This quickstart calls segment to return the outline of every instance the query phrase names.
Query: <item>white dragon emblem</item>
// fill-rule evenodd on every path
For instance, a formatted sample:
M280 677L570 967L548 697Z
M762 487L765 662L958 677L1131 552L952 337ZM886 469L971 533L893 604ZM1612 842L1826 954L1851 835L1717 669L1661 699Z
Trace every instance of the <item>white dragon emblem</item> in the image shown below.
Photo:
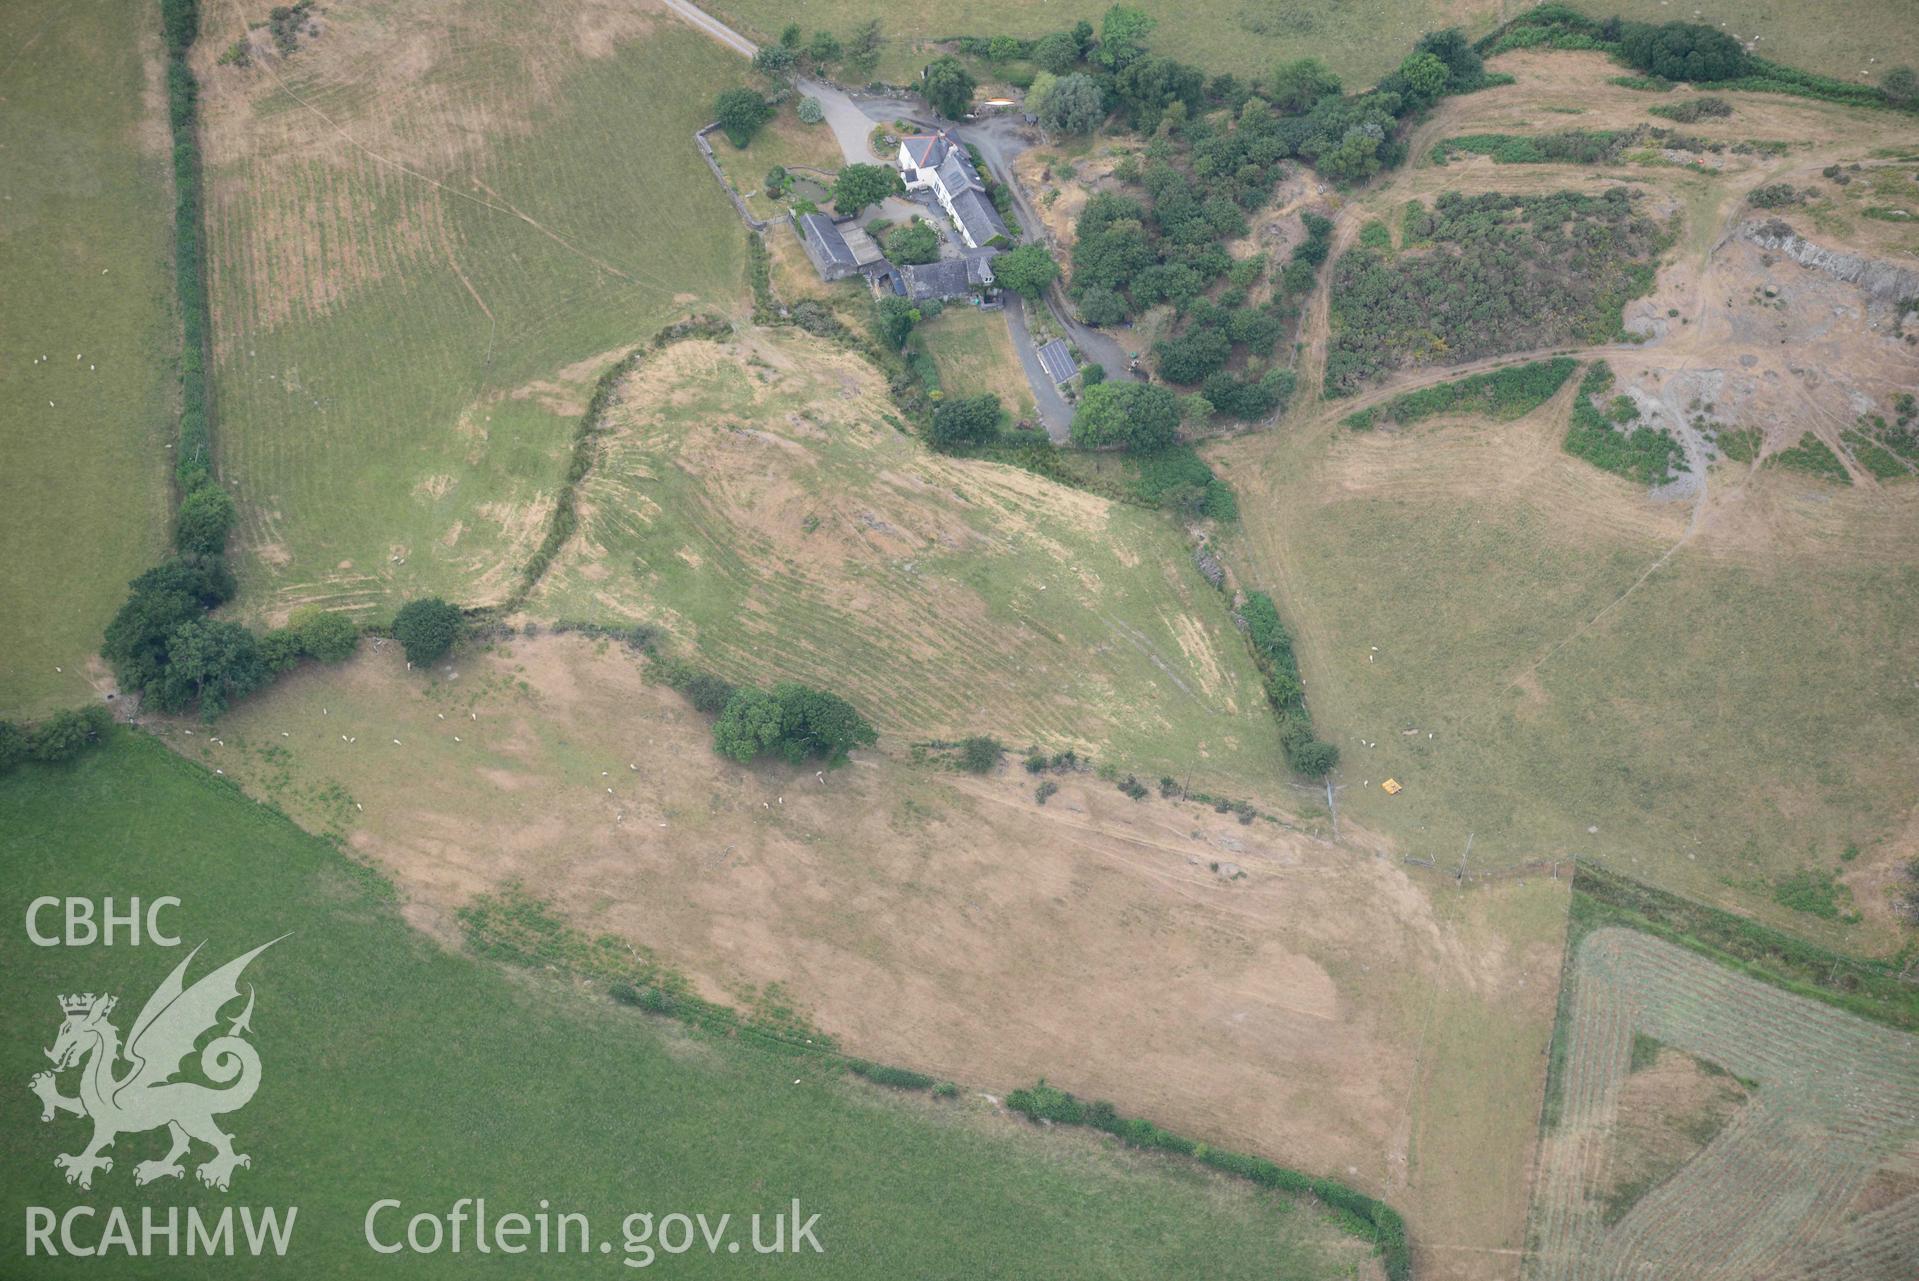
M254 1002L250 986L245 1010L199 1052L203 1075L224 1089L173 1079L202 1036L218 1025L220 1009L239 997L238 980L245 967L278 938L241 956L186 987L182 981L198 947L181 962L150 997L133 1024L123 1051L118 1030L108 1019L118 1002L114 996L90 993L59 998L65 1018L53 1048L45 1051L54 1068L34 1075L29 1086L42 1102L44 1122L63 1112L92 1119L93 1138L81 1152L54 1158L69 1183L90 1189L95 1170L111 1172L112 1160L101 1153L121 1134L168 1127L172 1146L163 1158L138 1162L134 1172L136 1184L184 1176L181 1160L195 1139L213 1147L215 1155L195 1169L200 1182L226 1191L235 1168L252 1164L248 1156L234 1151L231 1138L213 1119L247 1105L260 1081L260 1056L241 1035L249 1031ZM77 1098L59 1094L56 1074L83 1063ZM122 1057L132 1066L123 1074L115 1074Z

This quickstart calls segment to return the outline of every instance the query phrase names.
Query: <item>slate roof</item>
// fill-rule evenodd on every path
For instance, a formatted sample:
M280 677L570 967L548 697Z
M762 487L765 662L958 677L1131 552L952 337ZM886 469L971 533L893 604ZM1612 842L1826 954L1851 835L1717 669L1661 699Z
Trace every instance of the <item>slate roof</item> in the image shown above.
M814 250L816 259L853 269L859 266L856 256L831 218L822 214L810 213L797 216L802 235Z
M938 165L938 173L942 184L950 196L956 197L963 189L983 190L983 183L968 154L963 148L952 147Z
M943 259L929 264L904 266L900 270L906 296L917 301L931 299L951 299L965 296L991 284L993 279L990 267L990 255L977 255L964 258Z
M901 140L916 168L937 168L954 146L944 133L909 135Z
M1076 369L1068 344L1062 339L1056 338L1039 348L1036 354L1040 364L1055 384L1063 384L1074 376Z
M983 246L998 236L1007 236L1007 228L990 200L980 188L969 189L952 192L952 211L967 236L975 246Z

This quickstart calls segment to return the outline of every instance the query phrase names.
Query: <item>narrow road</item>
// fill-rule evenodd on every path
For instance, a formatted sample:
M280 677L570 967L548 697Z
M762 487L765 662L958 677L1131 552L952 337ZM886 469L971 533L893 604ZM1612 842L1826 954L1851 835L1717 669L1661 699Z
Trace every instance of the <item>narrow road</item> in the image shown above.
M694 26L721 43L750 59L756 55L758 48L755 44L686 0L662 0L667 7Z
M1064 444L1068 439L1073 411L1038 360L1036 348L1027 328L1021 302L1015 297L1010 297L1005 310L1006 321L1014 346L1034 394L1036 410L1053 444Z

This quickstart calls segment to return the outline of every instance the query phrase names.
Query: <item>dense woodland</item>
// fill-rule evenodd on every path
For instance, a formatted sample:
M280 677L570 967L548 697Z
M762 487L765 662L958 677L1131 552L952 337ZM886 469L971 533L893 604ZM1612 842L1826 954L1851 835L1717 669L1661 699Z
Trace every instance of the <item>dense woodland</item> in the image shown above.
M1060 132L1089 132L1115 112L1131 130L1150 135L1142 152L1125 159L1116 174L1125 191L1096 193L1077 222L1071 293L1088 322L1113 325L1161 304L1174 309L1176 329L1153 353L1165 380L1198 392L1187 414L1256 419L1284 408L1292 393L1292 374L1274 359L1275 348L1295 327L1301 297L1313 287L1328 245L1329 224L1309 222L1307 242L1264 291L1270 265L1263 256L1234 260L1223 243L1249 233L1249 215L1264 206L1297 159L1338 180L1361 180L1404 158L1398 125L1447 93L1469 90L1487 82L1480 58L1456 30L1427 35L1398 71L1367 93L1344 96L1338 78L1314 59L1282 65L1264 84L1205 74L1145 49L1152 20L1116 5L1094 42L1089 24L1036 41L1020 51L1044 68L1028 99L1045 125Z

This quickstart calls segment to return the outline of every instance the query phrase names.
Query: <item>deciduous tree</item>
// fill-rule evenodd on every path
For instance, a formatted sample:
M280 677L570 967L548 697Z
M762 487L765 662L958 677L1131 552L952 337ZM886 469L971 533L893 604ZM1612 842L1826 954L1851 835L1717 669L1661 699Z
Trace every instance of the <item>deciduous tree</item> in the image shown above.
M1339 95L1342 88L1340 78L1317 58L1307 57L1282 64L1274 73L1270 92L1273 105L1283 111L1296 114L1307 112L1320 98Z
M183 553L218 556L224 553L229 533L237 518L234 501L217 482L209 479L188 492L181 501L175 523L174 538L176 548Z
M989 443L997 437L1002 410L997 395L987 393L976 396L957 398L943 402L935 409L930 437L936 447L947 449L968 445Z
M1058 265L1044 246L1035 243L1020 246L998 257L993 264L994 279L1002 286L1013 290L1029 298L1038 298L1059 274Z
M923 73L922 91L928 102L940 115L956 119L965 115L971 107L977 81L961 62L948 54L928 64Z
M1084 448L1118 448L1132 452L1151 452L1175 444L1180 416L1179 399L1167 388L1132 382L1105 382L1084 390L1070 430L1074 445Z
M1106 116L1104 95L1094 78L1082 72L1073 72L1055 79L1042 95L1035 98L1035 112L1045 128L1068 133L1089 133L1097 129Z
M1106 11L1101 22L1099 43L1093 58L1103 66L1115 71L1121 70L1144 53L1146 37L1156 28L1156 20L1138 9L1116 4Z
M759 129L773 117L774 109L757 91L742 87L724 91L717 95L714 106L715 120L730 142L737 148L745 148Z
M434 597L408 602L396 615L393 626L394 636L401 642L408 662L418 665L430 664L445 654L458 639L465 623L458 609L440 598Z
M903 194L904 188L899 172L891 166L853 162L840 169L830 190L836 208L844 215L856 215L859 211L892 195Z
M203 618L182 624L168 639L166 667L158 683L147 691L162 711L181 712L197 703L204 718L212 721L232 704L265 684L270 675L261 654L258 639L239 623Z

